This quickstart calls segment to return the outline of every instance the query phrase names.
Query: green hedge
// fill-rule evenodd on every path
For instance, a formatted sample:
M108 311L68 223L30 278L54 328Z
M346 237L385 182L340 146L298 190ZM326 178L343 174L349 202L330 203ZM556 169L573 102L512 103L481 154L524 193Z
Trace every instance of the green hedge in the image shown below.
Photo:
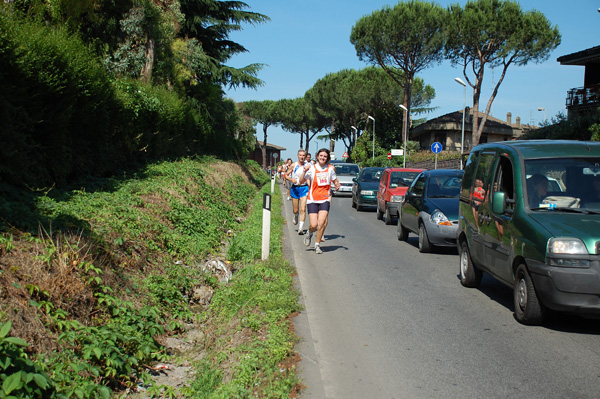
M211 115L208 107L164 86L154 86L133 80L116 79L107 73L102 63L82 41L61 28L49 28L21 20L6 7L0 10L0 134L0 197L7 189L2 184L38 187L64 186L76 179L89 175L102 177L120 173L124 170L158 160L197 154L212 154L231 159L234 155L242 159L248 154L233 137L234 128L217 126L231 115ZM219 89L217 102L227 103ZM222 108L232 108L228 103Z

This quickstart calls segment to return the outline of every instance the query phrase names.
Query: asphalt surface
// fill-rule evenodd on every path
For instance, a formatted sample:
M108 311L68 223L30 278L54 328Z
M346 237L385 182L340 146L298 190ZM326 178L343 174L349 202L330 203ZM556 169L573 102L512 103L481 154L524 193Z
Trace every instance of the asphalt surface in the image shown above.
M303 359L299 365L300 375L306 387L300 398L600 398L600 322L567 315L555 315L544 327L521 326L513 317L512 290L485 276L479 289L462 288L458 276L458 255L454 249L446 249L430 254L418 253L416 236L411 235L406 244L396 239L396 225L388 226L376 219L375 211L358 212L351 208L351 198L334 197L321 255L305 247L292 222L292 202L284 201L283 212L288 222L284 229L284 253L298 271L298 284L305 309L295 320L296 330L301 339L296 348Z

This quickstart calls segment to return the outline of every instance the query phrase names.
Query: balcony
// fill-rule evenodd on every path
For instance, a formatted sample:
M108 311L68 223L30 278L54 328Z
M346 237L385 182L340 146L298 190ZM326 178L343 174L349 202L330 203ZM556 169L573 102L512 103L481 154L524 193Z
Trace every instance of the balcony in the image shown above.
M596 108L600 107L600 85L594 85L589 87L583 87L570 89L567 93L566 106L568 110L583 110L589 108Z

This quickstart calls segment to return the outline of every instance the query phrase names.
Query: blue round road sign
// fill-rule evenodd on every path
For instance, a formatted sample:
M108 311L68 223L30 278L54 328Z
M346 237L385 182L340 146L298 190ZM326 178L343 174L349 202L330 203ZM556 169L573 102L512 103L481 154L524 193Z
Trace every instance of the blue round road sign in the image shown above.
M431 151L436 154L440 153L442 150L442 146L440 142L433 142L431 146Z

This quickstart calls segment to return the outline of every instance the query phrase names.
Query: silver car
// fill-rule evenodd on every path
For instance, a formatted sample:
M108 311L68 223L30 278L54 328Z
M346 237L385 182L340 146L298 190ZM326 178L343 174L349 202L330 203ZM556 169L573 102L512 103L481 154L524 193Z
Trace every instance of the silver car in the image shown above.
M360 171L360 167L356 164L346 163L335 163L335 167L337 178L340 184L340 188L337 192L333 188L333 182L332 185L332 195L352 195L353 179L357 177Z

